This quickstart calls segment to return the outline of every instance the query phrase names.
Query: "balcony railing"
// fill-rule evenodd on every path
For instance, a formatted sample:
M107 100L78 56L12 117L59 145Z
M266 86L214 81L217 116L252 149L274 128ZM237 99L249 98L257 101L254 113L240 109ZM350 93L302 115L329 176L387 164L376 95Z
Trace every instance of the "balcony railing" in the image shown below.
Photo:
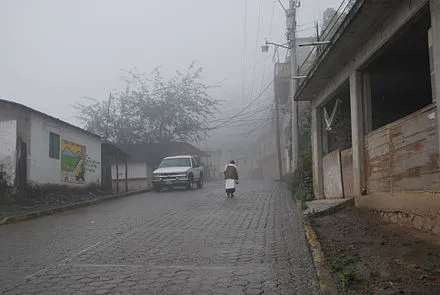
M344 24L344 20L348 17L350 11L359 0L343 0L333 17L330 20L327 26L323 30L319 36L317 41L330 41L330 44L321 45L317 45L313 47L313 48L304 60L298 67L298 73L302 75L308 76L313 68L319 63L323 56L327 47L331 45L335 39L339 36L338 34L340 27Z

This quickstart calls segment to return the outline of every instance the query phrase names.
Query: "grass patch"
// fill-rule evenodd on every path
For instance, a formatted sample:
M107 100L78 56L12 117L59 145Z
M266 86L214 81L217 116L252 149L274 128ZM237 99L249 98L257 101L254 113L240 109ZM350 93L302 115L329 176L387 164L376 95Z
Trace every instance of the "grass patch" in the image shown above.
M343 291L347 290L354 285L358 283L363 281L363 277L355 270L351 269L343 269L339 274L339 276L337 284L339 289Z
M360 258L359 254L355 254L351 255L344 255L341 261L343 266L348 266L352 265L356 263L360 260Z
M360 260L360 255L356 254L346 254L339 257L329 257L332 265L333 271L337 273L337 285L339 290L344 291L348 290L354 285L358 283L363 281L364 279L360 273L355 269L357 264Z
M305 201L301 201L301 209L304 211L308 209L309 208L306 202Z
M294 198L299 201L303 201L306 200L309 194L307 190L304 188L300 187L296 187L293 191L293 193L292 193Z
M352 255L348 254L345 254L341 256L343 257L333 257L331 258L333 270L337 272L341 272L347 268L349 267L353 267L356 263L360 261L360 256L357 254Z

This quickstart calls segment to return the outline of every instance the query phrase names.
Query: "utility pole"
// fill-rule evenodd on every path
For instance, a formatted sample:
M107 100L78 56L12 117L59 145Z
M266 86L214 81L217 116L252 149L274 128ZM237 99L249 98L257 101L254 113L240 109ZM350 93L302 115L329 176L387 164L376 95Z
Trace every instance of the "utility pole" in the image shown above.
M276 141L277 147L278 163L278 167L280 180L282 179L283 175L282 161L281 148L281 140L280 123L279 104L279 99L276 95L275 97L275 101L276 123L276 135L277 139Z
M292 153L291 157L292 161L292 173L297 169L299 161L299 145L298 134L299 129L298 106L298 102L295 101L295 96L297 88L297 82L294 78L297 74L296 46L296 10L298 6L298 2L295 0L289 0L289 8L287 11L287 37L290 50L291 76L291 82L290 93L292 105Z
M268 45L274 45L278 47L282 47L290 50L290 88L291 110L292 132L292 154L290 155L291 159L291 172L293 172L297 169L299 162L299 140L298 136L299 132L299 125L298 102L295 101L295 96L297 89L297 80L299 77L297 76L296 33L296 11L300 4L299 0L289 0L289 8L286 9L281 0L277 0L282 7L286 14L286 32L288 44L286 45L278 44L266 41L262 48L262 52L268 52ZM280 135L278 98L275 98L277 121L277 143L279 167L280 174L282 177L282 164Z
M108 105L106 121L105 133L105 137L104 141L107 142L108 138L108 130L109 120L110 110L112 95L110 92L109 96Z

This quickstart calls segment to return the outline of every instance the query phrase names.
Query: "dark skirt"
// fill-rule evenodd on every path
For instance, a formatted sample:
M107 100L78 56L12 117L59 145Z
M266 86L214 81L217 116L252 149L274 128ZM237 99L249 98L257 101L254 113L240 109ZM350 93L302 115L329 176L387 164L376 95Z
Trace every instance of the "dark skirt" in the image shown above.
M226 189L226 193L229 194L231 194L235 192L236 191L235 188L230 188L232 189Z

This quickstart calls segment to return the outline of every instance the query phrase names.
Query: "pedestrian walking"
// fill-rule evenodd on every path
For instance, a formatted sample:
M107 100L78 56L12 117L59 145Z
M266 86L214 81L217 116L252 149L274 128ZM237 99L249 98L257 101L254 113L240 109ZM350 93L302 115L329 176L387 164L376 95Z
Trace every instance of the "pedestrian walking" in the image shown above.
M238 171L237 166L236 166L234 161L230 161L225 167L224 172L225 183L225 187L226 193L228 197L234 197L234 194L236 190L236 186L239 182L238 181Z

